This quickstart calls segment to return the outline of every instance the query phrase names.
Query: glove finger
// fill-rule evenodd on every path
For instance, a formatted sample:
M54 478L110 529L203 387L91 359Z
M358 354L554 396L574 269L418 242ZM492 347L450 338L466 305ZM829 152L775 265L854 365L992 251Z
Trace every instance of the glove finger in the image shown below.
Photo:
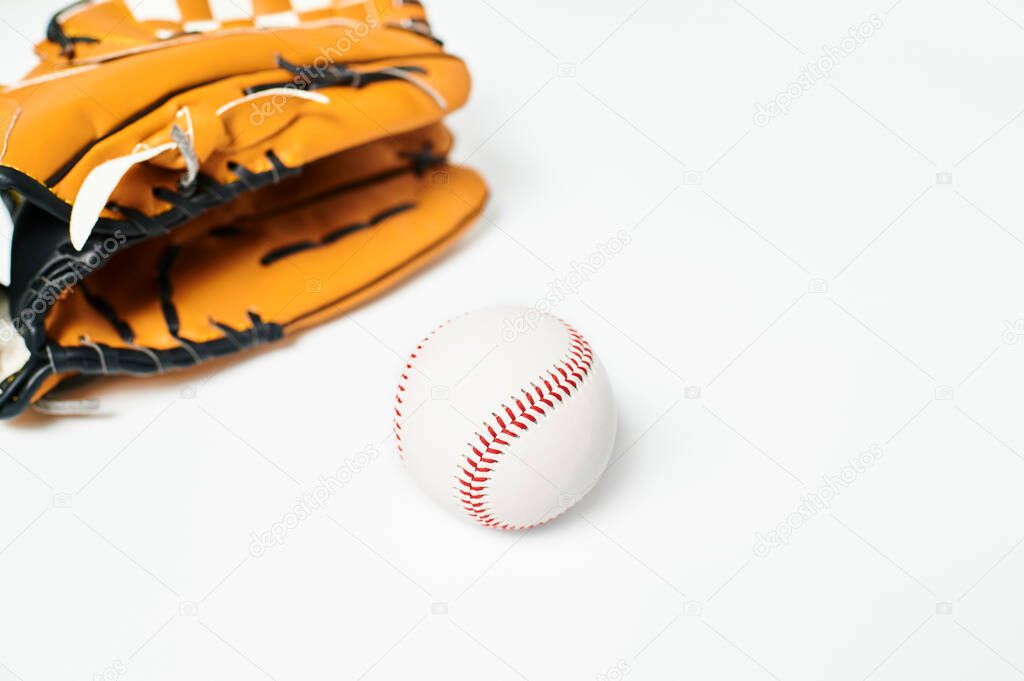
M229 354L308 328L376 296L439 256L450 243L470 227L486 197L486 187L472 171L442 165L447 185L435 184L431 178L393 177L317 204L296 207L274 218L243 225L224 225L213 230L154 240L133 249L132 255L98 272L87 288L81 286L55 307L48 333L58 351L60 371L88 373L153 373ZM139 347L157 354L157 362L141 355ZM130 342L119 329L130 329Z
M71 241L76 250L82 250L114 191L131 168L177 148L173 142L161 146L143 149L126 156L114 159L99 165L88 175L79 192L71 213L70 230Z

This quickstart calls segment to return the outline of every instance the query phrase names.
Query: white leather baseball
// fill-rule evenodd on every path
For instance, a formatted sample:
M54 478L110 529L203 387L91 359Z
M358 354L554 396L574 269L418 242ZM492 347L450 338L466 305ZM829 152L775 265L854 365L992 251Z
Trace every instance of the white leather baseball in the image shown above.
M419 344L408 361L397 395L395 426L399 452L412 475L431 497L453 510L484 525L502 529L526 529L548 521L564 512L593 488L609 462L617 428L617 415L607 373L583 335L559 319L522 308L505 307L483 310L445 323Z

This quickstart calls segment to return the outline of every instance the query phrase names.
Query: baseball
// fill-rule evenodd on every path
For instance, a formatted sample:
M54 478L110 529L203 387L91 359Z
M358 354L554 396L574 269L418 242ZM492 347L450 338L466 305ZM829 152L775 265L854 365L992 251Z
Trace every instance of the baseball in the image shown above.
M617 429L617 414L607 373L585 337L558 318L523 308L500 307L469 314L441 325L417 346L403 372L396 399L395 428L400 456L419 485L438 502L474 522L500 529L525 529L545 523L569 509L594 487L609 462Z

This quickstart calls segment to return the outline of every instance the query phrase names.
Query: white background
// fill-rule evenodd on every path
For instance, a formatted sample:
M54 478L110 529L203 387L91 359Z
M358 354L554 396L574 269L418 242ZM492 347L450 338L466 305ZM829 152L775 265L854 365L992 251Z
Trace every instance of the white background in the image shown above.
M110 380L89 393L104 400L102 418L54 421L32 416L0 427L0 680L88 679L103 673L141 679L619 679L991 679L1024 677L1024 420L1024 345L1011 330L1024 315L1024 203L1022 199L1024 8L1008 0L817 2L626 0L434 0L434 27L475 71L476 96L452 123L460 142L455 157L484 171L495 199L476 232L440 264L379 301L270 352L161 380ZM571 513L538 531L509 535L477 527L432 506L403 473L390 440L390 407L403 357L426 331L452 314L496 303L533 304L624 229L630 245L596 269L556 309L588 335L612 373L622 413L615 463L598 489ZM273 527L301 495L369 446L380 454L319 512L258 559L249 554L250 535ZM32 65L27 40L40 37L55 2L0 1L0 44L8 80ZM874 13L882 26L764 127L754 124L754 113ZM765 557L755 554L756 534L770 532L874 444L879 458Z

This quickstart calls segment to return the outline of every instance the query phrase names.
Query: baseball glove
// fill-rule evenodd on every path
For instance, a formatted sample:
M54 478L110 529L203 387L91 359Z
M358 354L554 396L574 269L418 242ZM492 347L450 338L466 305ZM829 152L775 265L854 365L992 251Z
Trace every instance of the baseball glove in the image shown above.
M8 211L0 211L0 418L15 417L71 376L150 375L189 367L277 340L340 313L384 291L436 257L473 223L486 201L487 187L475 172L447 164L452 138L442 124L445 115L466 103L471 82L463 62L447 53L431 32L422 6L416 1L272 0L146 0L133 9L121 0L80 2L55 16L37 52L42 63L23 80L0 89L0 195ZM59 409L59 401L49 400L36 406Z

